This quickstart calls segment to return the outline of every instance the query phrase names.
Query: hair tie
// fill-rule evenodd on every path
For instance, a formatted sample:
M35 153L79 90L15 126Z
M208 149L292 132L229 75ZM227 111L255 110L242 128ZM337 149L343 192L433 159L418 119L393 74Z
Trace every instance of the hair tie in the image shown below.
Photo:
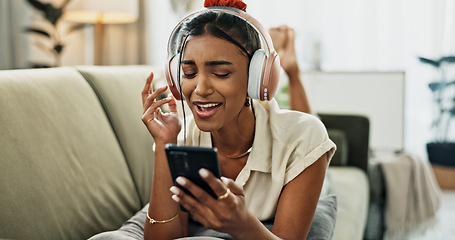
M240 10L245 11L247 6L248 5L241 0L205 0L204 5L204 7L212 7L216 6L229 7L235 8Z

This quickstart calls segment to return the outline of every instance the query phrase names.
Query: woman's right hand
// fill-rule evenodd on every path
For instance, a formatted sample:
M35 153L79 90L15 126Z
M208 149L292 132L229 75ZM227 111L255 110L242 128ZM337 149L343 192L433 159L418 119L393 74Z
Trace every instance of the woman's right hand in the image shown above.
M163 86L155 91L153 89L152 81L154 76L153 71L149 76L142 92L143 111L142 120L153 137L156 144L177 143L177 136L181 128L181 126L178 117L176 102L175 98L172 96L156 101L156 98L161 94L167 90L167 86ZM159 107L167 103L169 106L170 112L164 114Z

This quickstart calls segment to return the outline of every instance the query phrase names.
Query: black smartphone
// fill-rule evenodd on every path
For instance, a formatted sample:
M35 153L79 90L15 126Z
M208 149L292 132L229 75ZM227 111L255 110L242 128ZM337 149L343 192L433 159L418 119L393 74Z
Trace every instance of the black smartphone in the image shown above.
M187 193L193 196L188 190L181 186L175 181L178 176L182 176L185 177L204 190L209 194L216 199L218 197L211 188L199 175L199 171L202 167L208 170L216 177L220 179L221 175L216 148L212 148L189 146L180 146L172 144L166 144L165 150L171 174L174 184Z

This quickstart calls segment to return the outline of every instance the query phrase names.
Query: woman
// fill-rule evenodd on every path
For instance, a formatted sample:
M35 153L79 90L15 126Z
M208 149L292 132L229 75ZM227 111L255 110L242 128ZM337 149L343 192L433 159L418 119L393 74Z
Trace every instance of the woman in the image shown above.
M182 93L193 115L181 132L176 100L172 97L156 101L157 97L165 91L168 87L152 90L153 73L148 79L142 94L144 109L143 121L155 140L155 163L153 184L144 232L145 239L173 239L188 236L189 214L179 210L179 204L186 208L195 219L207 228L230 234L236 239L305 239L309 231L329 161L335 150L335 145L328 139L326 131L318 119L310 115L298 112L280 110L274 100L268 101L251 100L248 96L248 83L251 57L261 46L257 31L249 24L236 16L219 11L206 11L185 20L179 29L183 34L176 40L179 64L177 76L181 89L175 94ZM164 149L165 144L177 144L179 132L186 137L186 145L217 147L222 176L220 181L204 168L199 173L219 197L214 199L187 179L180 177L176 181L191 192L195 199L173 185ZM272 231L268 230L261 221L275 218ZM162 113L159 107L167 103L170 108L170 113Z

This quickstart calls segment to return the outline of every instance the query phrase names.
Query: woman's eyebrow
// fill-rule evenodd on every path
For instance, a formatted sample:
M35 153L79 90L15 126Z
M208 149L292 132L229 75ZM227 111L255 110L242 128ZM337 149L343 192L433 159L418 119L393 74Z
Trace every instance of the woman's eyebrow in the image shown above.
M227 61L220 60L218 61L210 61L205 63L206 66L210 66L225 65L231 65L234 63ZM181 64L190 65L195 65L195 61L191 60L183 60L182 59Z
M195 65L195 62L192 60L182 60L181 63L182 64Z
M234 64L232 62L224 61L209 61L208 63L207 61L205 65L210 66L225 65L230 65Z

